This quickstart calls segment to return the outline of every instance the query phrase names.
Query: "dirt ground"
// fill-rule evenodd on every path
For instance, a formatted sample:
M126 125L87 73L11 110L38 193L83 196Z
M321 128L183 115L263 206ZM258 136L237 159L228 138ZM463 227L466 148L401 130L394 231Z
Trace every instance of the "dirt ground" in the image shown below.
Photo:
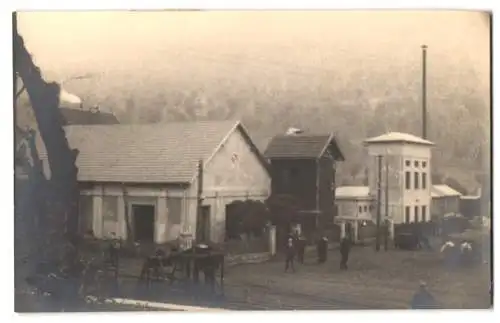
M358 309L406 309L410 307L410 301L422 280L426 282L429 290L440 304L443 309L488 309L491 303L489 292L491 272L489 248L484 250L485 262L469 268L446 268L443 263L442 255L439 251L438 242L431 241L435 251L404 251L391 248L387 251L381 250L376 252L374 246L353 247L346 272L339 269L340 254L338 249L329 250L327 263L317 265L315 252L308 252L305 265L296 264L296 273L284 273L284 261L279 257L269 262L228 267L225 272L225 299L216 301L214 306L237 310L305 310ZM185 305L213 306L208 302L191 300ZM164 301L177 302L165 293ZM136 266L134 272L137 276L141 267ZM164 294L161 286L159 294Z
M397 309L409 308L411 298L418 288L420 280L426 281L429 290L441 305L442 308L453 309L488 309L491 303L489 292L491 272L489 261L470 268L458 268L448 269L443 265L442 256L438 251L404 251L392 249L376 252L373 246L353 247L349 261L349 268L346 272L339 269L340 255L338 250L330 250L327 263L320 265L316 264L314 252L309 254L304 265L296 265L297 272L284 274L284 261L276 261L260 264L236 266L228 269L226 282L231 290L240 289L250 302L267 303L269 308L274 307L270 304L285 304L287 308L307 309L334 308Z

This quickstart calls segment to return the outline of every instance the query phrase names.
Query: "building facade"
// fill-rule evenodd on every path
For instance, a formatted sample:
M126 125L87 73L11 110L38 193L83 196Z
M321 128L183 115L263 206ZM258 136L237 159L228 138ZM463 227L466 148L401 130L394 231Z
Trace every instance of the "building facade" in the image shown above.
M388 220L393 235L395 224L430 221L431 193L431 171L432 167L431 150L434 143L409 134L392 132L380 136L365 140L368 154L367 158L368 166L370 195L376 197L375 201L380 200L380 206L382 220ZM379 193L378 186L380 181L380 199L377 198Z
M460 202L462 194L447 185L433 185L431 193L432 200L431 209L431 217L434 219L442 219L445 215L452 214L460 214Z
M271 193L273 197L284 196L290 196L298 206L300 217L297 221L301 223L305 231L314 231L319 224L333 223L334 213L336 163L345 159L332 134L320 135L297 134L275 136L270 142L264 154L269 161L271 174Z
M361 239L360 234L361 228L365 226L368 222L373 222L373 196L370 195L369 186L344 186L336 188L336 200L337 216L334 222L340 226L340 237L343 238L348 234L356 243Z
M159 244L178 239L183 234L203 241L224 242L226 206L236 200L264 200L269 196L270 180L266 161L255 147L243 125L239 122L207 122L172 123L163 125L101 125L67 126L66 133L71 146L79 150L77 161L81 191L80 208L80 226L82 231L92 231L97 238L108 238L115 237ZM200 183L199 174L203 177Z

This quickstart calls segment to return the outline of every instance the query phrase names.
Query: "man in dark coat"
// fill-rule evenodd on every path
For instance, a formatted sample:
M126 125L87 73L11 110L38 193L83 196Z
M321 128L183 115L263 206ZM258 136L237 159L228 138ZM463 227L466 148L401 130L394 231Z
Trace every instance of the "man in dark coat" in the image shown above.
M289 267L291 267L292 271L295 272L294 264L295 250L295 246L294 242L292 238L289 238L287 242L286 251L285 250L286 255L285 264L285 272L287 272Z
M343 238L340 245L340 250L341 256L340 269L343 270L347 270L347 263L349 254L351 247L351 242L350 240L347 236Z
M306 239L303 235L299 235L299 238L295 241L297 248L298 263L304 264L304 259L306 243Z
M317 244L318 259L318 263L325 263L327 259L328 239L327 240L326 236L322 235L318 241Z
M411 308L414 309L434 309L438 308L438 304L434 298L427 289L426 284L423 280L420 284L419 290L415 293L412 299L411 304Z

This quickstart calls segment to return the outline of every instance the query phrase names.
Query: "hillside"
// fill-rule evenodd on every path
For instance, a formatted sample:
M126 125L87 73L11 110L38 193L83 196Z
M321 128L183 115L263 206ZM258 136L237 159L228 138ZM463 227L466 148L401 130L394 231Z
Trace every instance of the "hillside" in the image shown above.
M334 131L347 158L342 168L342 182L358 181L363 171L364 150L360 142L367 137L374 136L386 131L401 131L419 135L421 130L418 73L412 73L416 78L391 78L388 70L378 74L371 74L369 78L360 71L354 71L335 86L327 86L329 75L314 77L308 82L304 76L297 76L297 82L273 77L262 77L259 83L251 80L258 75L250 75L248 80L233 74L213 72L220 81L207 82L206 68L198 77L186 75L178 78L167 74L154 79L142 78L133 79L121 77L119 73L106 75L97 82L92 80L82 80L76 85L68 86L69 90L85 99L86 103L99 104L102 110L112 110L122 122L165 122L183 120L239 118L246 124L258 146L264 148L269 138L292 125L313 132ZM484 154L489 154L489 103L474 87L474 74L472 70L455 76L456 84L444 82L448 75L433 79L429 91L429 138L438 144L434 151L435 172L455 178L466 187L475 186L476 172L481 170ZM29 124L31 119L26 97L22 97L18 114L21 124Z
M471 180L459 180L467 187L474 186L476 173L488 168L490 145L490 104L488 17L483 14L462 12L379 12L325 12L312 13L260 13L244 12L150 13L64 14L58 18L49 14L30 18L27 13L21 32L26 35L28 46L47 78L62 81L82 75L94 75L90 78L75 80L63 84L66 89L82 98L87 106L98 104L102 110L111 110L124 122L167 122L175 120L242 118L261 149L270 137L293 125L314 132L334 131L347 158L341 170L346 182L359 181L363 174L364 150L361 144L363 139L388 131L399 131L421 135L421 60L420 45L425 42L428 46L428 138L435 142L433 171Z

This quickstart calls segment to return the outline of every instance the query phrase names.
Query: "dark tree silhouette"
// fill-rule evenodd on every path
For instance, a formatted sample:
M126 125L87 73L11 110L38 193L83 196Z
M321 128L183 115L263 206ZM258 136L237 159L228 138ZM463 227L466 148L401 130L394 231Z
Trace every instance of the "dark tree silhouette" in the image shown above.
M77 169L75 165L77 151L71 150L65 135L62 116L59 109L59 99L60 87L57 83L46 82L43 78L39 68L35 65L30 54L26 48L22 37L14 30L14 67L16 75L20 78L27 93L34 113L40 136L44 144L51 175L49 179L45 179L35 142L35 131L29 131L26 137L32 161L32 171L28 173L31 186L29 203L33 206L25 209L24 218L39 217L30 221L40 225L36 228L40 235L27 237L39 252L36 260L28 259L23 262L37 262L32 267L37 267L40 262L49 266L50 271L57 271L71 268L76 257L78 236L78 199L79 193L77 181ZM20 96L20 91L15 91L15 97ZM39 212L32 212L38 208Z

